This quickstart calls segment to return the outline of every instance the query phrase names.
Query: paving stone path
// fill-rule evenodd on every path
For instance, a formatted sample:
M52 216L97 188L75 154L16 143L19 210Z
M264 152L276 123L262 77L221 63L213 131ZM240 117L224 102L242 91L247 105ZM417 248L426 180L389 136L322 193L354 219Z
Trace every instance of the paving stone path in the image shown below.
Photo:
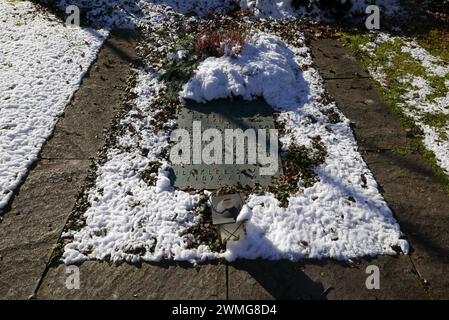
M169 263L133 265L123 264L119 266L93 261L86 262L80 266L81 290L69 290L65 288L66 270L63 265L49 266L50 257L88 174L92 160L105 143L103 131L107 130L125 95L125 80L135 58L136 37L128 32L115 32L105 44L96 62L58 124L53 137L44 147L41 157L18 192L0 227L0 299L25 299L32 297L39 299L256 299L406 299L449 298L449 196L420 154L399 155L394 149L410 146L412 142L395 116L384 103L366 74L342 46L335 40L311 40L311 46L317 67L325 79L328 91L336 100L344 114L354 123L354 130L365 159L381 187L382 191L414 249L410 256L386 257L346 264L328 260L296 263L285 261L242 260L232 263L217 262L195 267L187 264ZM381 290L366 290L366 267L371 264L377 265L381 272Z

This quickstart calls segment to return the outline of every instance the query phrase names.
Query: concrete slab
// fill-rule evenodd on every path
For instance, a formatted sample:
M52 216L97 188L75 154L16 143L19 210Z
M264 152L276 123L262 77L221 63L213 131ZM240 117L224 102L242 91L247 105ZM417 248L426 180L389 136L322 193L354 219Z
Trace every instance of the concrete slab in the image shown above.
M203 299L226 299L226 265L220 264L208 264L195 268L190 265L164 264L157 265L143 264L138 267L125 264L118 266L92 261L80 265L80 290L68 290L65 285L66 279L66 268L63 264L55 268L50 268L44 280L36 297L38 299L169 299L194 300Z

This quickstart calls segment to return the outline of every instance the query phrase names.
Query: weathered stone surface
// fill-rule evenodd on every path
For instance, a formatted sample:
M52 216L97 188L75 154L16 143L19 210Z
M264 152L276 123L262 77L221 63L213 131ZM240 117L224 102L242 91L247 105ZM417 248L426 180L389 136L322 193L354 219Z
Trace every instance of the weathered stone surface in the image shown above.
M0 299L11 298L23 299L32 295L50 257L53 247L56 243L69 215L89 168L90 161L82 160L42 160L30 174L14 201L10 212L8 212L0 228L0 283L2 283L0 291Z
M332 261L327 261L311 263L307 263L303 268L304 273L311 278L321 283L326 291L325 298L330 300L353 299L365 299L369 300L376 299L388 300L405 299L425 299L426 296L417 276L412 271L412 266L407 256L391 257L384 256L371 260L363 260L352 266ZM367 289L366 282L368 275L365 269L370 265L378 266L380 273L380 289L372 290Z
M369 79L340 79L338 80L326 80L326 87L330 94L336 101L341 111L350 118L359 146L363 150L382 150L387 149L410 148L413 144L412 140L408 138L395 113L388 108L374 87Z
M226 299L226 266L222 264L208 264L195 268L190 265L162 264L158 265L143 264L138 267L125 264L118 266L111 265L94 261L90 261L80 265L80 290L68 290L65 285L66 277L66 270L64 265L49 269L48 273L43 282L37 295L37 299L159 299L184 299L188 300L207 299Z
M114 31L113 35L109 38L100 52L96 62L92 66L88 74L83 80L81 89L76 92L74 97L66 109L64 114L59 120L52 139L47 142L47 146L42 150L42 158L84 159L95 156L97 152L104 145L104 131L110 126L112 118L119 107L125 92L126 82L130 68L129 63L133 63L137 59L135 50L136 36L132 31L123 30L121 31Z
M369 77L368 73L360 67L360 65L356 58L349 53L347 51L338 41L331 39L311 39L310 44L315 65L319 70L324 79L347 78L352 78Z
M18 238L17 244L0 250L0 299L28 299L33 293L38 284L41 275L50 256L52 247L47 239L41 239L43 241L21 244ZM49 242L55 242L53 237Z
M300 264L286 261L248 260L239 260L229 265L228 276L229 299L251 299L260 300L283 299L295 300L298 299L319 299L324 290L322 284L313 280L302 271Z
M439 246L438 241L434 241L426 239L425 234L423 235L414 235L412 239L413 243L414 243L413 262L420 274L422 285L428 288L427 298L432 299L438 299L447 300L449 296L449 255L446 248ZM437 229L439 234L447 233L447 217L444 224ZM433 229L432 233L436 233Z
M242 260L229 266L229 299L311 299L315 300L328 299L419 299L426 298L425 293L420 284L418 278L412 271L411 265L408 257L401 256L399 257L382 257L369 261L364 260L354 266L329 260L321 261L308 261L297 263L286 261L250 261ZM368 276L365 272L367 265L379 266L380 272L380 290L367 290L365 283Z
M58 232L64 225L67 218L67 212L70 212L73 207L74 202L82 186L91 162L87 160L41 160L32 171L12 204L11 211L7 213L3 221L0 225L0 250L16 245L18 243L22 244L35 242L51 236L54 238L60 237Z
M416 267L423 279L430 283L430 296L437 298L449 298L449 202L448 197L438 178L434 176L431 169L423 158L418 154L400 155L390 152L368 153L364 156L381 187L385 198L394 212L401 226L402 231L406 234L414 250L411 256Z

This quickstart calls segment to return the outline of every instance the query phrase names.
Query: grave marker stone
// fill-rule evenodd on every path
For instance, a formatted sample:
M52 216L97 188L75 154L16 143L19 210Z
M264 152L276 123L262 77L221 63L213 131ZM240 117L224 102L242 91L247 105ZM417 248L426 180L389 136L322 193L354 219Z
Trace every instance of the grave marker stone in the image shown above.
M189 101L186 106L178 111L177 118L178 128L187 130L193 137L193 121L200 121L202 131L209 129L218 129L224 135L226 129L239 129L244 130L251 129L265 129L269 138L269 129L275 129L273 114L273 109L263 100L246 101L240 100L218 100L204 104ZM174 186L179 189L203 189L213 190L228 186L234 186L253 187L257 184L267 186L275 182L282 175L281 162L279 159L279 169L275 175L261 175L259 164L240 164L179 164L173 165L172 181ZM247 146L245 142L245 154L247 154ZM206 144L204 141L202 146Z

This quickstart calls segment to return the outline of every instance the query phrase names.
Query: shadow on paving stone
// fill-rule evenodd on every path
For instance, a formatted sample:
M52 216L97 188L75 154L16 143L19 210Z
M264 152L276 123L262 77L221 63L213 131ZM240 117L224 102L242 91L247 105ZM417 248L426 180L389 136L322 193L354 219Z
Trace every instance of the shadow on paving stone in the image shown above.
M37 292L36 299L137 299L168 300L226 299L226 265L217 261L195 267L187 263L166 262L156 263L143 263L139 265L131 265L127 263L115 264L97 261L87 261L79 265L79 289L68 288L66 284L68 277L66 266L62 264L50 268L46 274Z
M301 266L297 263L285 260L276 261L262 260L239 260L229 265L230 268L228 273L229 299L260 299L273 298L277 300L295 300L302 299L323 300L327 299L325 289L321 283L314 281L301 270ZM263 289L261 291L260 285Z

